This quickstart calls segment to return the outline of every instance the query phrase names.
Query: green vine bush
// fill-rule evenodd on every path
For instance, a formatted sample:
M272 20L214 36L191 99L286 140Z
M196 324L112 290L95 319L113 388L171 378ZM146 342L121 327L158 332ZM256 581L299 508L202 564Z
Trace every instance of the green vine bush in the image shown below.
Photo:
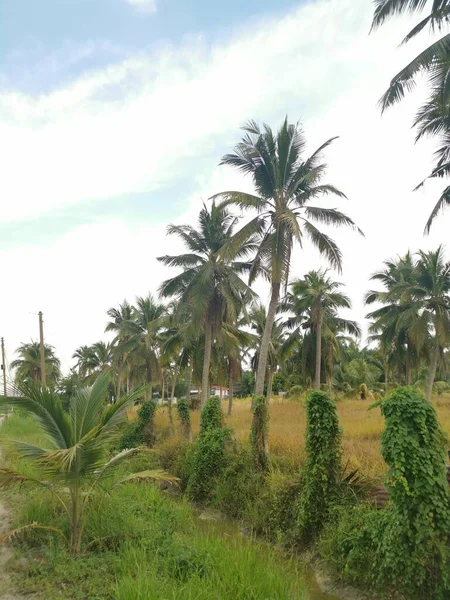
M297 526L298 542L307 543L313 540L321 531L328 517L331 506L338 496L340 475L342 471L341 458L342 454L341 443L341 431L339 424L336 404L325 392L315 391L309 393L306 403L307 417L306 446L307 458L302 474L302 486L298 506Z
M135 422L127 425L122 435L119 445L121 449L136 447L144 444L150 447L154 445L156 438L154 421L157 405L153 400L146 400L141 406L137 413L137 418Z
M415 387L402 387L397 389L379 403L386 424L382 437L382 455L389 468L385 482L391 501L383 511L361 506L342 514L337 526L328 527L319 546L324 558L334 566L342 576L360 584L364 583L382 592L386 597L428 600L444 600L450 598L450 500L445 471L447 440L440 427L433 407Z
M191 439L191 428L190 413L188 403L186 399L179 399L176 406L179 420L183 437L187 439Z
M266 400L264 396L255 396L253 400L253 416L250 437L250 441L255 468L259 471L267 471L269 468L269 457L267 445L268 441L268 409Z
M219 397L211 397L206 403L202 411L200 422L200 432L193 453L189 479L186 492L188 497L196 502L207 502L213 496L215 484L227 465L227 443L230 438L231 431L223 426L224 420Z
M385 483L391 497L391 505L376 558L378 569L378 582L380 586L390 583L397 588L402 589L411 596L419 592L419 597L436 599L450 598L450 554L448 545L450 540L450 501L446 475L447 440L439 425L435 409L416 388L397 388L386 400L380 403L382 413L386 420L386 426L382 436L381 452L389 468Z

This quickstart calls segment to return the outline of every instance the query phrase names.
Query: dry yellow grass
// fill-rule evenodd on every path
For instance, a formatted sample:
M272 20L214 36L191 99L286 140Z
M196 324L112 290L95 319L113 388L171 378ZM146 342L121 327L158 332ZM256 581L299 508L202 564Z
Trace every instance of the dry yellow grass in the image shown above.
M378 408L368 410L371 402L356 400L346 400L337 403L340 424L343 430L344 460L349 462L350 466L371 477L378 478L384 473L385 465L380 453L380 437L385 423ZM306 413L302 402L292 402L274 398L270 406L269 444L272 455L278 459L280 463L286 463L295 467L299 466L304 460ZM234 400L233 415L226 419L226 424L233 429L238 439L248 440L251 422L250 400ZM450 395L444 395L433 399L441 425L450 436ZM156 416L156 428L168 428L167 407L159 409ZM194 434L198 432L200 412L196 410L192 415L192 425ZM226 403L224 403L224 412L226 412ZM173 416L176 420L176 409ZM135 417L132 412L129 418Z

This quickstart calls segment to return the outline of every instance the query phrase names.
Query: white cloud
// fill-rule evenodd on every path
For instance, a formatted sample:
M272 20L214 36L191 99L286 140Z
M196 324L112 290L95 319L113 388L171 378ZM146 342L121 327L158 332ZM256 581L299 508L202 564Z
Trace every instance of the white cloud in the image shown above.
M36 98L19 92L0 95L0 196L3 200L0 223L50 212L91 199L100 201L121 193L154 190L152 197L158 203L157 191L164 182L175 188L182 177L190 176L197 190L186 208L179 205L170 220L193 221L203 198L224 188L248 186L238 175L224 168L204 171L205 156L216 162L239 138L238 126L248 118L267 121L276 127L287 112L292 120L303 118L311 149L332 135L342 136L328 152L329 180L341 187L350 198L339 206L354 218L366 233L365 241L346 231L332 232L344 251L344 279L356 306L351 316L361 321L366 312L360 299L369 285L369 274L379 267L383 259L410 249L435 247L443 239L449 217L442 218L429 238L423 239L422 230L440 187L428 186L421 194L410 191L430 170L431 144L414 145L410 126L417 101L414 97L381 118L376 103L390 77L421 46L420 42L398 50L397 45L407 27L407 21L394 21L372 36L368 36L372 5L351 0L320 0L306 4L281 19L264 21L218 46L210 46L201 38L163 48L150 55L142 53L103 70L82 77L69 86ZM3 280L10 293L2 299L2 331L10 349L38 334L33 313L43 309L49 341L57 346L66 363L75 347L102 337L106 309L125 298L155 290L167 273L153 257L177 249L175 241L166 239L164 226L144 222L138 227L116 221L106 220L73 231L60 240L0 252ZM316 253L308 246L294 254L293 274L299 276L320 262ZM44 265L48 275L43 283L39 266Z
M157 8L157 1L155 0L125 0L127 3L139 9L148 13L152 13L156 12Z

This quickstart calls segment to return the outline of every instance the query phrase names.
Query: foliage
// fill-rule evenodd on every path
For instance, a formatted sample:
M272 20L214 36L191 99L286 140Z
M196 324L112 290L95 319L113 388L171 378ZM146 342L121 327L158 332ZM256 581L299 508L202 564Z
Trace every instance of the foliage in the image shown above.
M153 445L156 439L156 435L154 425L154 421L157 405L153 400L146 400L140 407L137 413L137 419L132 423L127 424L120 440L119 449L124 450L130 448L134 448L143 444L150 447Z
M15 377L17 384L21 385L32 384L38 384L41 380L41 364L40 360L41 356L39 342L22 343L16 351L18 358L11 362L11 367L16 370ZM60 375L60 361L55 354L55 349L51 346L45 343L44 348L46 379L48 387L54 387Z
M210 382L210 368L212 344L217 338L224 323L229 322L234 323L243 303L248 302L254 297L254 293L240 277L244 264L234 259L246 259L254 246L253 237L244 242L231 258L223 255L221 251L232 237L236 219L224 206L217 206L213 203L210 210L205 206L200 211L197 230L188 225L170 225L167 232L181 238L190 253L177 256L163 256L158 258L164 265L184 268L182 273L162 283L159 293L165 297L173 298L177 304L177 312L182 316L188 312L190 319L185 331L185 338L193 340L198 339L200 329L204 335L204 344L202 378L202 406L206 403Z
M266 376L270 340L280 297L281 286L289 281L291 258L295 242L301 245L302 238L306 235L317 249L334 267L341 268L341 254L335 242L317 228L316 223L325 223L337 226L347 226L357 229L352 220L337 209L311 206L310 202L326 195L344 197L343 193L332 185L320 183L327 168L322 161L323 152L335 139L330 139L321 146L309 157L304 156L306 142L304 134L299 124L289 124L287 116L276 135L266 123L261 127L254 121L250 121L243 126L244 136L233 152L224 156L220 164L231 166L252 177L255 194L236 191L227 191L218 195L222 201L222 206L235 205L242 209L253 210L258 214L239 230L225 247L223 252L231 256L236 255L244 242L256 236L257 244L250 271L250 285L261 272L271 281L271 295L264 332L262 337L256 377L255 394L262 395Z
M328 517L331 505L336 498L338 491L338 478L341 471L341 434L335 402L322 392L314 391L309 394L306 402L307 418L306 447L307 456L306 463L302 472L302 488L299 500L297 527L299 539L308 542L320 533L322 528Z
M177 411L183 435L185 438L189 439L191 435L191 430L190 413L188 403L186 399L180 398L177 402Z
M304 392L304 388L300 385L295 385L290 388L288 396L291 399L296 400L300 400L303 396Z
M377 578L380 586L387 582L411 595L421 588L423 597L443 598L450 593L450 574L448 570L449 561L450 501L445 472L447 440L440 428L434 409L415 388L399 388L381 403L381 409L387 423L382 436L382 455L389 467L389 471L385 481L392 503L376 556L376 562L379 569Z
M382 454L389 468L385 483L391 501L383 511L364 505L337 511L325 531L319 547L326 560L345 578L358 583L365 583L391 597L443 600L450 596L449 553L450 501L445 472L447 441L439 426L434 409L415 388L407 387L397 389L379 403L387 424L382 436Z
M220 404L220 399L216 397L210 397L206 403L201 413L200 430L192 458L191 470L186 492L189 498L197 502L203 502L209 500L213 495L215 483L225 467L227 460L226 442L230 439L230 430L223 426L223 416Z
M435 154L436 164L429 178L444 177L450 173L449 152L450 142L448 112L450 97L447 83L450 54L450 35L446 33L426 48L405 67L393 77L387 90L380 101L383 110L402 100L407 93L415 89L418 76L426 76L429 89L429 96L417 113L414 124L418 131L416 141L425 136L436 136L441 139L441 144ZM425 0L375 0L375 7L372 29L376 28L393 16L408 12L413 13L419 12L429 5L431 9L429 14L424 18L408 33L402 43L408 42L429 26L431 32L441 31L449 26L450 0L435 0L429 3ZM424 229L428 233L435 218L450 202L450 188L446 187L434 208Z
M267 449L268 441L268 411L267 402L264 396L255 396L253 399L253 416L250 437L250 441L255 468L259 471L266 472L269 468L268 453Z
M25 469L21 472L7 467L0 468L0 487L9 487L15 484L28 484L45 488L60 504L67 516L70 526L70 546L73 552L80 552L86 516L96 494L104 494L120 484L133 479L174 479L160 471L146 471L113 478L119 468L136 450L125 450L111 457L108 452L110 444L118 434L120 425L126 419L128 407L133 403L140 391L124 397L112 405L104 406L109 379L108 375L100 375L91 387L79 388L71 399L69 412L64 411L61 398L54 392L33 385L21 386L21 396L8 398L9 404L22 409L35 418L47 440L47 447L19 441L10 442L18 456L36 467L38 476L30 476Z

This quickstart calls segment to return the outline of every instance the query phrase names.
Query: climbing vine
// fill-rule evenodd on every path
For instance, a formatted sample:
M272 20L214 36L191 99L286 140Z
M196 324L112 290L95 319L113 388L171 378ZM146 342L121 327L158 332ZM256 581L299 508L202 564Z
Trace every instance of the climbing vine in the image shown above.
M339 426L336 404L325 392L314 391L309 394L306 402L307 418L306 447L307 457L305 466L302 472L302 486L299 501L299 507L297 521L299 539L303 542L309 542L320 532L327 518L331 506L337 495L339 474L341 470L341 430Z
M205 502L213 495L215 483L222 473L227 463L227 454L226 447L231 433L229 429L224 427L220 399L212 396L206 403L202 411L200 423L200 430L193 454L191 469L186 492L191 499L197 502Z
M191 428L190 413L188 403L186 399L179 399L176 406L182 433L184 438L191 439Z
M386 423L382 438L381 452L389 468L385 481L391 501L382 530L378 532L378 551L375 557L378 583L381 587L387 583L413 597L420 591L419 597L437 600L450 597L449 547L450 535L450 500L446 476L446 460L447 440L439 425L435 409L417 389L410 387L396 389L391 395L379 403Z
M256 396L253 400L253 417L250 436L250 442L252 450L253 461L257 470L262 471L267 471L269 468L269 461L268 448L266 448L268 432L268 409L266 399L262 396Z

